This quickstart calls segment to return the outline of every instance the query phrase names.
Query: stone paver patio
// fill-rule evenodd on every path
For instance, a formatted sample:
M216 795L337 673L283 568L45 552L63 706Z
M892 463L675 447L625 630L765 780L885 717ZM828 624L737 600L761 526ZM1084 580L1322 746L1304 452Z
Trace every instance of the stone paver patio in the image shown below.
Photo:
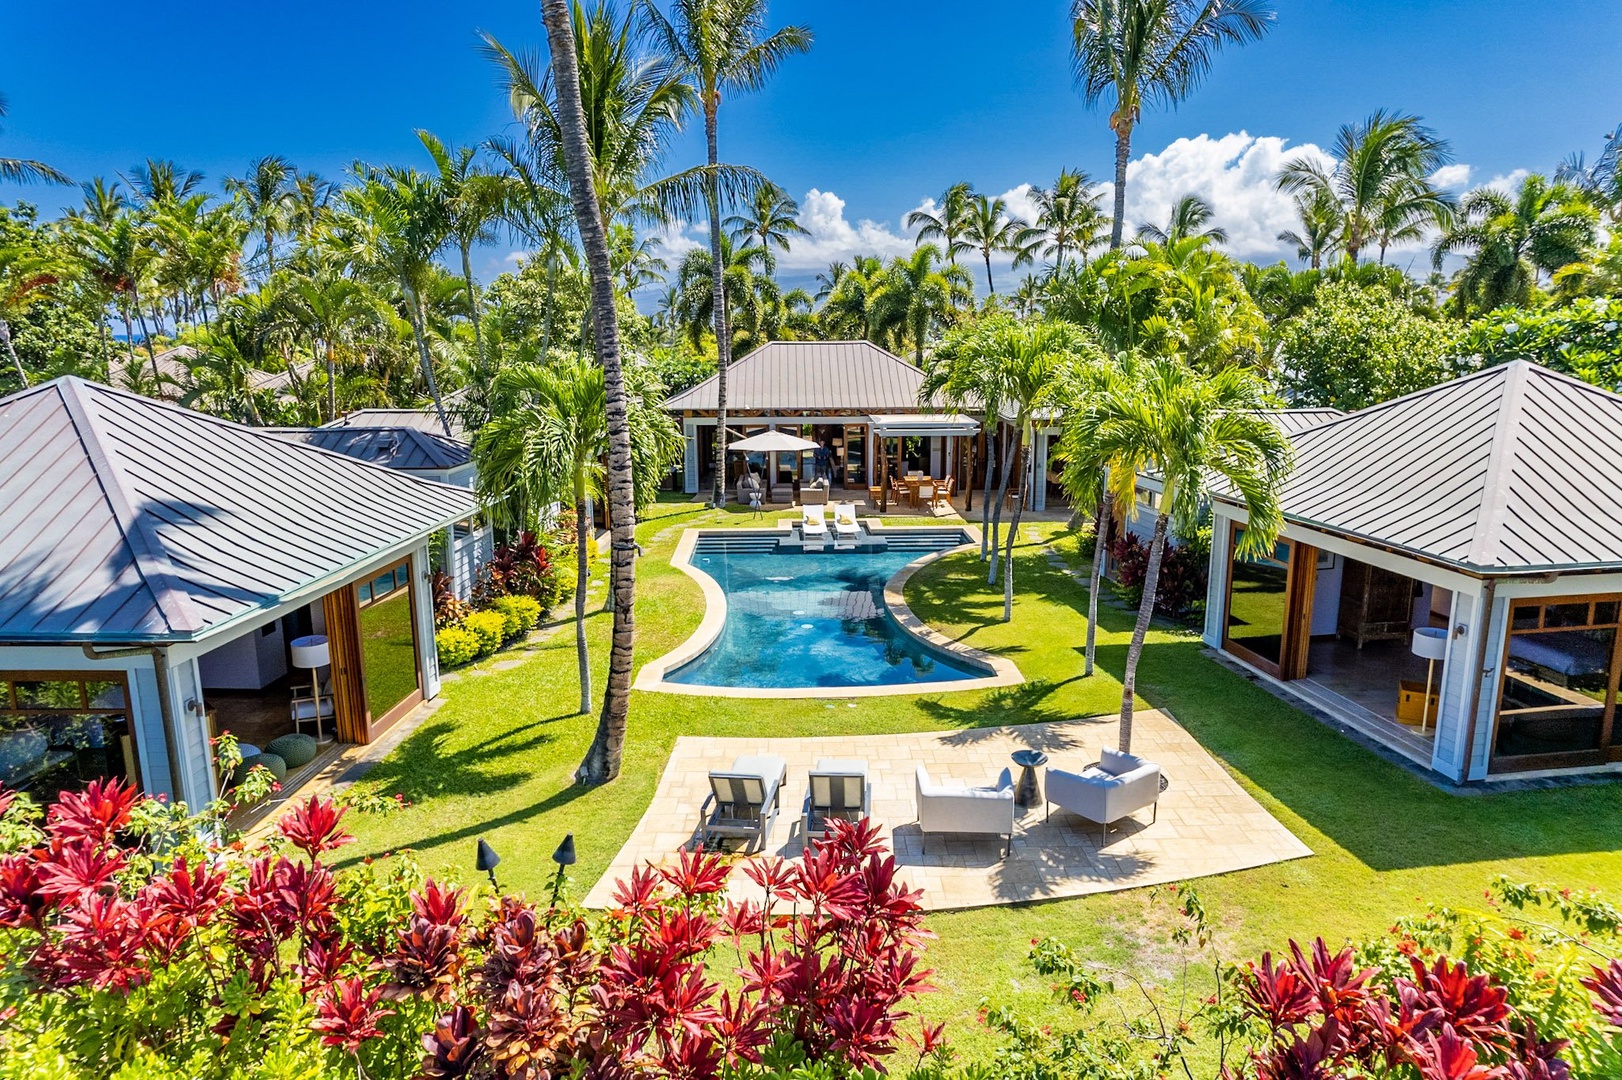
M764 851L791 857L802 852L801 813L809 769L819 757L865 757L872 786L872 813L892 844L905 881L924 890L923 905L939 911L1114 891L1234 871L1307 856L1312 852L1256 802L1183 728L1162 711L1146 710L1135 714L1134 751L1160 764L1170 782L1153 825L1148 810L1113 827L1101 846L1099 826L1055 807L1049 821L1040 806L1021 812L1011 854L1003 859L1001 840L930 835L926 854L915 818L915 765L922 762L935 780L977 785L992 782L1018 748L1042 749L1053 765L1078 769L1097 759L1100 747L1116 745L1116 718L1104 717L1012 727L849 737L740 739L679 737L650 806L613 863L585 900L588 907L608 907L614 883L643 863L666 861L695 840L710 768L725 768L740 754L777 754L789 763L780 813ZM728 889L739 900L757 892L745 876L734 871ZM829 706L786 702L784 707L821 708Z

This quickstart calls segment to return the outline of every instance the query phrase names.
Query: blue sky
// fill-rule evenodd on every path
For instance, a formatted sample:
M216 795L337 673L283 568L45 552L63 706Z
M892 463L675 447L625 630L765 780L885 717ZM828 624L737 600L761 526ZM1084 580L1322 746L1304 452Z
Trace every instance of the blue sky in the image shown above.
M0 152L46 159L77 178L118 173L148 156L173 158L217 181L262 153L283 153L301 166L337 176L353 158L423 163L412 130L424 126L450 140L475 142L511 121L475 32L488 29L512 47L544 47L536 3L524 2L365 4L300 0L258 6L180 1L139 6L84 0L75 4L8 4L0 12L0 90L10 101ZM1277 26L1265 41L1224 55L1203 87L1176 111L1148 113L1134 138L1131 218L1156 217L1185 189L1213 200L1241 255L1262 260L1281 254L1271 235L1287 224L1266 175L1299 146L1329 143L1337 126L1381 106L1418 113L1453 143L1460 165L1448 179L1480 183L1552 166L1573 149L1592 152L1622 118L1616 43L1622 40L1622 4L1615 0L1564 0L1547 6L1491 0L1280 0ZM959 179L1019 204L1019 184L1046 183L1064 166L1107 177L1114 147L1102 113L1087 110L1073 88L1067 58L1066 4L1055 0L1016 0L999 4L777 0L772 21L808 23L818 38L811 54L792 60L766 91L722 106L722 157L758 167L799 199L817 239L787 261L787 276L808 278L816 266L863 249L889 253L908 245L899 224L906 212ZM0 186L0 202L25 196L52 211L70 192ZM697 159L702 143L689 135L672 148L673 167ZM491 250L481 259L486 275L501 269L508 251ZM699 235L689 227L669 236L675 253Z

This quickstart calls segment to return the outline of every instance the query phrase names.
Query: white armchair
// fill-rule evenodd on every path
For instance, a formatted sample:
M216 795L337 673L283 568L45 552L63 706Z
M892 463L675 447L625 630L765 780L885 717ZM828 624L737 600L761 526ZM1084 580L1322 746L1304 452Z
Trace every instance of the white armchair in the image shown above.
M1077 773L1049 767L1046 773L1046 794L1048 802L1101 825L1106 840L1109 824L1126 817L1145 807L1154 807L1156 821L1162 771L1158 765L1136 756L1104 748L1099 762Z
M1014 784L1010 771L1004 768L994 786L972 787L941 785L932 781L925 767L921 764L916 767L917 804L919 827L922 834L941 833L992 835L1006 837L1010 851L1014 827Z

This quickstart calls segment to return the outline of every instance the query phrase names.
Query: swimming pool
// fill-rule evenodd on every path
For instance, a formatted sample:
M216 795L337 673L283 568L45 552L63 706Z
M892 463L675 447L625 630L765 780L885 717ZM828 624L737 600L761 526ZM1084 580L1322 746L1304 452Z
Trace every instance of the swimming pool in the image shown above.
M705 536L694 545L687 565L714 580L725 600L725 619L715 637L701 653L664 674L664 682L680 685L756 689L896 687L986 680L993 668L927 643L900 625L885 605L884 591L887 581L920 556L956 547L966 538L959 530L900 530L856 550L802 549L790 539L755 536Z

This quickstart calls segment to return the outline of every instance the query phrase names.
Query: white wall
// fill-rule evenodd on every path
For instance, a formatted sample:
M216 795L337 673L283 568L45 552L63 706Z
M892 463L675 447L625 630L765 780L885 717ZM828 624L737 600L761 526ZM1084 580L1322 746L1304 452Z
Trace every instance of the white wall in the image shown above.
M1318 569L1314 594L1310 634L1314 637L1334 635L1336 631L1341 590L1344 576L1345 558L1336 554L1333 567Z
M262 689L287 674L286 650L280 620L274 620L258 628L250 630L204 654L198 661L202 683L211 688L257 690Z

